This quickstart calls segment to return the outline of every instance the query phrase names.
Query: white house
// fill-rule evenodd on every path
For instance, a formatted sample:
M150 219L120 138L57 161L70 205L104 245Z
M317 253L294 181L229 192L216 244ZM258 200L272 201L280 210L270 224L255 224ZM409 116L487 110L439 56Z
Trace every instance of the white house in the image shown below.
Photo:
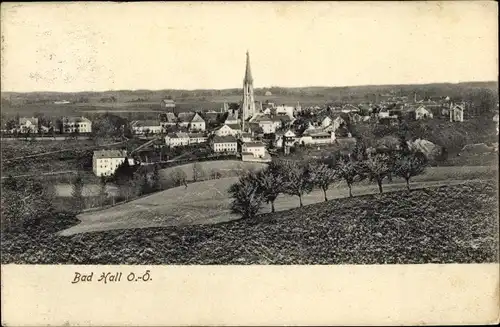
M171 99L165 99L161 101L161 108L164 109L170 110L174 110L176 106L175 101Z
M192 131L205 131L206 127L206 124L204 119L197 113L195 113L190 122L189 129Z
M212 150L217 153L226 152L232 152L236 153L237 151L237 141L235 137L230 135L226 136L215 136L212 140L211 144L212 146Z
M73 132L82 133L91 133L92 131L92 122L88 119L84 117L65 117L62 119L63 131L65 133L75 133Z
M280 105L275 107L275 113L278 114L285 114L291 118L295 117L294 116L295 107L291 106Z
M23 117L19 118L19 132L22 133L38 133L38 118L32 117L30 118Z
M418 120L428 118L433 118L433 115L431 111L429 110L424 106L419 106L419 107L413 110L414 118L416 120Z
M332 119L328 116L326 116L321 122L321 126L324 128L331 125L332 121Z
M142 120L140 121L133 121L131 124L132 133L140 135L148 133L153 134L158 134L162 132L163 128L159 120Z
M93 171L96 176L112 176L120 164L122 164L126 160L127 156L127 150L99 150L93 152ZM129 160L129 164L133 164L133 160Z
M463 122L464 120L464 113L465 107L463 104L459 105L459 104L454 105L453 103L450 103L450 108L449 112L450 122Z
M188 133L189 140L189 144L193 144L206 143L208 138L207 137L205 134L201 133Z
M282 147L284 143L287 146L292 146L295 144L297 140L296 135L293 131L289 130L285 131L287 132L277 132L275 135L275 146L278 147Z
M264 158L266 155L267 151L264 143L262 142L248 142L242 144L242 154L252 154L254 157L259 158Z
M242 133L238 136L240 136L240 140L243 142L251 142L253 138L251 133Z
M162 122L161 120L161 124L163 128L167 128L169 126L175 126L177 123L177 118L174 113L170 112L167 112L164 117L163 120Z
M299 139L299 144L306 145L311 145L330 144L334 143L336 139L335 132L327 132L320 130L309 130L304 132L302 136Z
M217 136L221 137L230 135L232 136L236 136L241 133L241 127L237 124L225 124L215 130L214 133Z
M165 144L171 148L179 146L186 146L190 144L190 138L188 134L183 132L179 132L175 133L171 133L166 135L165 138Z

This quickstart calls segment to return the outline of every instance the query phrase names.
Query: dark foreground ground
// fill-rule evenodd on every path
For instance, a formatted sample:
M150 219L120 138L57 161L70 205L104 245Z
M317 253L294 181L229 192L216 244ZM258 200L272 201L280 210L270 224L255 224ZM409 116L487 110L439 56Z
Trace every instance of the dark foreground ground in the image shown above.
M17 234L2 235L1 252L1 263L34 264L308 264L385 264L440 263L475 263L498 262L498 199L496 182L470 182L463 185L446 186L417 190L407 193L406 191L333 200L300 208L259 216L257 220L247 221L241 220L215 225L207 225L110 231L80 234L68 237L58 236L55 232L78 222L73 218L54 217L54 222Z

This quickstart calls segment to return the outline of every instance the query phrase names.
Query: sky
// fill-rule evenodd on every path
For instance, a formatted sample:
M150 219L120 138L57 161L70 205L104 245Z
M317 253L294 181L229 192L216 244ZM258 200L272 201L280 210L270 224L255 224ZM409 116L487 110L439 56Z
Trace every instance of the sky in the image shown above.
M222 3L21 3L1 4L2 65L1 91L58 91L62 92L149 89L210 89L241 88L245 67L245 52L249 50L255 87L341 86L379 84L401 84L498 80L498 43L497 2L466 2L309 2L278 2L268 3L248 2Z

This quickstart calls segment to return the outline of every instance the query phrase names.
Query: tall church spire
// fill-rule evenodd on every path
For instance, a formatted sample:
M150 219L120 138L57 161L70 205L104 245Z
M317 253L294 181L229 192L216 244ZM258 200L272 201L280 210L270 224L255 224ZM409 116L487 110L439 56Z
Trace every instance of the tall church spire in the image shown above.
M246 68L244 82L253 83L253 80L251 72L250 63L249 53L247 49L246 56Z
M245 121L255 115L255 105L253 85L253 78L251 73L250 64L249 54L247 50L246 57L246 66L245 75L243 83L243 88L242 111L242 122L243 124L242 129L245 130Z

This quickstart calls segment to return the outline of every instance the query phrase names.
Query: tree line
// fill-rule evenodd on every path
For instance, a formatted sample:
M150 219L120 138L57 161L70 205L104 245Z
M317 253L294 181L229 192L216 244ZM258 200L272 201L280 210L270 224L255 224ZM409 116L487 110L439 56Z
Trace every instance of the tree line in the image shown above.
M257 172L251 171L241 175L237 183L231 186L229 192L232 198L231 208L233 212L239 213L245 218L255 217L265 202L271 206L271 212L275 211L274 202L280 194L286 194L298 197L300 207L304 206L301 198L315 189L323 190L324 201L328 201L327 191L334 182L345 182L348 188L350 197L352 197L352 188L355 183L365 180L376 182L380 193L383 193L383 183L385 179L392 180L393 175L400 177L405 180L408 192L410 191L410 181L413 177L423 173L427 164L427 158L420 152L411 150L406 147L392 153L370 152L358 146L350 154L334 156L317 160L274 160L264 169Z

